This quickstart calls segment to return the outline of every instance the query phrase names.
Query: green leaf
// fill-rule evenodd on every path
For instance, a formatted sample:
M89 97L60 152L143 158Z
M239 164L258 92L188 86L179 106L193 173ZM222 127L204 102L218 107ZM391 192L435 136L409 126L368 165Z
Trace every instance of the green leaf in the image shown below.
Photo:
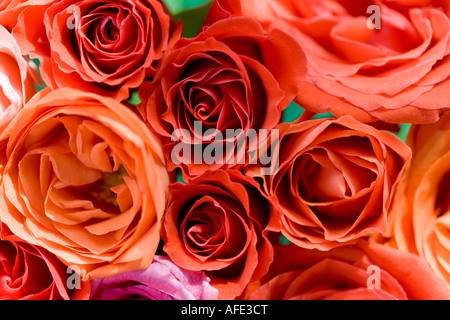
M396 134L402 141L406 142L406 140L409 130L411 126L411 124L399 124L400 128L400 131L396 133L393 134Z
M131 96L129 100L128 99L128 103L130 103L132 105L136 106L141 102L138 95L138 90L136 90L131 92Z
M177 174L176 181L179 182L186 184L186 181L184 181L182 173L180 169L176 169Z
M297 103L293 102L283 111L282 118L282 122L292 122L299 118L304 111L304 109L300 107Z
M187 38L191 38L196 36L199 32L205 20L210 8L212 4L212 0L163 0L169 10L174 17L174 18L177 23L180 19L183 24L183 36Z
M283 245L287 245L292 243L291 241L286 238L283 234L280 234L279 237L279 244Z
M199 7L207 3L209 3L213 1L211 0L162 0L172 14L176 15L183 11L188 10Z

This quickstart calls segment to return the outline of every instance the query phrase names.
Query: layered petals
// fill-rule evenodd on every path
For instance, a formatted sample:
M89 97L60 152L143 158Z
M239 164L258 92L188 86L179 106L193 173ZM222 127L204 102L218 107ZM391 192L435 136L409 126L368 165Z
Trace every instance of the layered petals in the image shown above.
M26 2L18 17L18 21L12 31L19 41L23 52L33 58L39 59L42 65L41 72L45 83L53 89L65 87L71 87L111 97L121 101L129 98L131 89L139 87L146 77L153 77L156 71L156 65L170 45L172 41L180 36L181 27L175 28L172 20L161 2L157 0L100 2L96 1L45 1L41 3Z
M0 219L18 237L30 243L42 246L59 257L65 264L78 266L84 280L147 267L151 262L160 238L160 220L163 213L167 191L168 179L160 143L148 130L143 122L128 108L112 99L72 89L61 89L56 91L44 90L31 99L7 127L7 143L0 203Z
M67 272L68 268L52 254L43 248L19 241L0 241L0 300L54 300L87 299L89 295L89 286L80 281L73 283L67 278L70 276L78 276L71 271ZM70 289L67 284L74 284Z
M387 213L395 188L411 157L411 151L404 143L391 133L375 129L371 126L361 123L349 116L336 119L325 119L311 120L294 123L283 123L278 126L280 133L278 159L279 166L271 175L263 176L268 195L275 196L282 210L282 232L292 242L302 247L325 250L351 242L372 232L385 232L388 228ZM247 174L258 175L259 167L255 166L248 169Z
M290 245L275 246L275 259L268 274L258 282L249 285L246 292L241 298L253 300L450 300L450 293L445 282L437 276L423 258L375 243L359 240L357 243L325 252L317 250L309 250Z
M400 183L389 214L390 230L381 237L377 235L373 238L387 243L391 246L423 256L430 264L436 273L450 284L450 226L449 222L450 216L450 204L448 195L450 191L450 114L445 114L439 122L429 125L416 125L411 127L407 141L413 152L413 158L410 165Z
M181 39L174 45L174 49L164 57L154 83L147 82L138 90L141 101L140 110L152 129L161 136L165 146L165 155L168 162L168 170L172 171L177 167L181 168L186 177L198 176L206 171L221 168L241 167L247 161L239 156L246 153L248 145L242 146L238 143L250 130L257 131L262 129L269 130L275 127L280 121L282 112L295 97L306 73L306 65L305 58L300 48L290 36L278 30L266 33L260 24L250 18L240 17L218 22L205 29L194 39ZM197 160L207 148L221 149L211 161ZM189 152L182 154L176 151L182 143Z
M175 183L170 188L167 210L164 216L162 237L165 244L163 249L177 265L188 270L205 271L207 276L211 278L211 284L219 290L219 299L233 299L242 292L244 288L249 282L257 279L266 273L273 258L273 251L270 236L273 232L279 231L280 225L278 212L271 199L262 192L257 182L235 170L224 171L218 170L212 173L208 173L191 180L189 184Z
M29 67L27 62L23 56L18 44L14 38L7 29L0 25L0 113L0 133L16 114L20 110L36 91Z
M268 29L278 28L292 35L302 47L307 57L308 65L308 73L305 86L300 87L296 100L303 108L316 113L332 112L336 116L351 115L361 121L367 122L382 121L393 123L431 123L437 121L450 104L447 92L449 87L450 31L449 6L446 1L361 1L357 3L339 0L309 1L265 0L261 1L217 0L211 11L206 23L229 17L242 15L254 17Z
M91 281L91 300L140 300L144 299L153 300L215 300L219 291L210 285L210 279L207 278L202 271L190 271L180 268L170 260L167 256L155 255L152 263L146 270L130 271L117 275L99 279L95 279Z

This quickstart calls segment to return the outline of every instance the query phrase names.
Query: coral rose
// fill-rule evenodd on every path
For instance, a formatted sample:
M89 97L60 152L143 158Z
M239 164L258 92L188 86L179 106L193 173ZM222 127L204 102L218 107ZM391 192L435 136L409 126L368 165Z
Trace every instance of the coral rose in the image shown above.
M360 1L328 0L217 0L210 12L207 23L237 15L245 15L253 17L264 24L267 29L278 28L290 34L302 47L307 57L308 65L308 73L305 83L298 92L297 101L303 108L318 113L330 111L336 116L351 114L360 121L369 122L380 120L393 123L430 123L438 120L441 113L449 108L450 97L447 93L450 88L450 26L448 1L380 1L368 0Z
M73 87L122 100L129 99L129 89L137 88L146 77L152 77L156 71L156 65L170 45L172 37L179 38L182 28L174 28L171 18L159 0L143 0L133 1L119 0L104 2L72 0L68 1L43 1L39 3L30 2L23 4L24 7L18 16L18 21L12 32L18 40L24 53L40 60L42 77L50 88Z
M140 300L144 299L155 300L215 300L219 291L210 285L210 280L200 271L190 271L180 268L175 264L166 256L156 255L152 263L147 269L143 270L131 271L104 278L95 279L91 281L91 300Z
M41 91L32 98L7 127L7 146L0 200L0 219L18 237L30 243L40 245L56 255L67 265L77 266L84 280L147 267L151 262L160 240L160 222L164 209L167 193L168 179L160 143L148 129L139 117L126 107L111 98L106 98L93 94L67 88L54 91L47 90Z
M423 258L375 243L359 240L356 244L333 249L326 252L301 248L292 245L276 246L274 262L268 274L261 281L250 284L242 298L254 300L400 300L450 300L450 293L445 282L434 274L430 267Z
M292 242L302 247L325 250L351 242L372 232L386 231L388 227L387 220L387 213L395 187L411 157L410 149L392 133L378 130L369 125L361 123L349 116L336 119L321 119L292 123L282 123L277 127L280 131L279 144L279 168L271 175L264 176L265 187L269 195L275 196L282 211L282 233ZM248 175L257 175L257 168L248 167Z
M14 38L4 27L0 25L0 133L7 124L32 96L36 91L28 66L27 62L23 57L18 44Z
M390 232L384 235L394 247L417 254L426 258L435 272L450 284L450 203L449 199L450 189L450 113L446 113L440 121L434 124L412 126L407 138L407 144L411 147L413 154L412 161L398 187L389 216L391 228Z
M138 92L143 102L139 108L152 129L159 134L164 142L164 152L168 162L168 170L172 171L176 166L180 166L185 176L197 176L209 170L238 168L247 161L241 157L246 153L249 144L239 142L249 131L270 130L280 122L282 112L293 100L304 77L306 70L306 62L301 49L291 37L276 29L267 34L256 21L246 17L240 17L218 22L206 28L194 39L181 39L175 44L173 50L164 57L154 83L145 82ZM215 155L211 161L203 159L197 160L197 149L201 153L212 147L218 147ZM183 142L188 149L189 155L173 152Z
M273 258L273 251L270 239L272 232L279 232L279 215L271 199L262 193L258 183L254 180L235 170L225 171L220 169L192 179L188 184L176 183L171 185L166 213L164 215L162 237L165 244L163 249L177 265L188 270L205 271L207 276L211 278L211 284L219 290L219 299L232 299L239 295L248 282L258 279L266 273Z

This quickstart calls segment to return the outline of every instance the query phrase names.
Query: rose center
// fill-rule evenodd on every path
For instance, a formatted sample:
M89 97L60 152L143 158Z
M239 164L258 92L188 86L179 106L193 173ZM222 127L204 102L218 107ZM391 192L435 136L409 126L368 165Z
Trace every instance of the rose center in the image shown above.
M113 190L113 188L118 186L124 184L124 177L129 175L123 165L120 165L118 169L112 173L104 172L101 178L91 184L77 187L73 187L78 190L76 192L83 194L83 197L90 200L96 208L98 208L106 212L111 213L117 214L121 211L119 207L116 194Z

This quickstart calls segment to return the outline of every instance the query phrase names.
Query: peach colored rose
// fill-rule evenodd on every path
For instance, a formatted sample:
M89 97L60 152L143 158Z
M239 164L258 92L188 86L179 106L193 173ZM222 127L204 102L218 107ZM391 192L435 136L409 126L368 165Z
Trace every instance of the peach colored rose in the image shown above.
M411 147L413 154L411 163L399 184L389 215L389 220L392 227L389 233L384 235L389 244L402 250L411 252L425 257L435 272L450 284L450 203L449 199L450 189L450 113L446 113L440 121L434 124L412 126L407 138L407 144Z
M410 149L392 133L378 130L369 125L361 123L349 116L335 119L322 119L280 124L278 160L279 166L272 175L263 176L267 193L276 198L282 211L282 233L292 242L301 247L325 250L351 242L372 232L386 231L388 227L387 220L387 211L391 202L392 194L411 156ZM247 171L248 175L258 175L258 167L248 167Z
M450 3L446 0L380 0L387 5L394 8L399 11L404 11L405 13L410 9L417 7L424 8L429 7L433 7L443 9L447 14L450 18Z
M380 120L393 123L429 123L437 121L441 113L449 108L450 104L450 26L448 1L387 1L365 0L357 1L325 0L217 0L214 5L206 22L208 24L220 19L238 15L246 15L251 16L262 22L269 31L275 27L285 31L297 40L305 52L308 62L308 74L304 85L300 87L296 101L305 109L318 113L330 111L336 116L351 114L360 121L369 122ZM370 20L374 11L367 11L371 5L376 5L380 10L380 25L374 27Z
M23 57L18 44L14 38L4 27L0 25L0 133L9 122L36 91L28 66L27 61Z
M171 39L177 39L181 32L181 25L175 28L172 20L160 0L140 0L134 1L118 0L106 2L70 0L71 1L59 1L25 2L19 15L17 24L13 27L13 34L18 40L24 53L40 60L42 77L47 85L52 88L71 87L113 97L119 100L127 100L130 94L129 90L137 88L147 77L151 78L156 73L156 65L170 45Z
M126 107L110 98L67 88L54 91L43 89L32 98L7 127L7 144L0 200L0 219L16 235L27 242L41 246L58 256L65 264L78 266L84 280L149 267L160 240L160 220L164 210L168 181L160 143L149 131L139 117Z
M195 177L209 170L234 168L239 169L247 160L240 155L247 153L248 144L239 143L249 131L270 130L279 123L283 110L293 101L306 72L306 62L300 47L290 36L278 30L266 33L258 22L246 17L239 17L218 22L206 28L194 39L180 39L163 59L159 70L153 82L144 82L139 91L141 112L151 128L159 135L164 143L164 151L168 164L168 170L172 171L179 166L186 177ZM222 153L213 161L197 160L198 154L218 145ZM175 151L183 142L191 155L179 155ZM226 135L230 130L234 135Z
M253 300L395 300L450 300L450 293L445 282L434 274L431 268L423 258L375 243L359 240L356 244L333 249L329 251L309 250L290 245L275 246L275 254L274 261L267 275L260 280L249 285L245 293L241 298Z
M222 170L218 170L192 179L188 184L176 183L171 185L169 195L167 209L164 215L162 237L165 244L163 248L175 264L187 270L202 271L211 279L211 285L219 290L219 299L233 299L242 292L243 288L251 281L258 279L267 272L273 258L271 235L276 234L280 229L279 215L273 200L262 192L259 185L256 181L236 170Z

